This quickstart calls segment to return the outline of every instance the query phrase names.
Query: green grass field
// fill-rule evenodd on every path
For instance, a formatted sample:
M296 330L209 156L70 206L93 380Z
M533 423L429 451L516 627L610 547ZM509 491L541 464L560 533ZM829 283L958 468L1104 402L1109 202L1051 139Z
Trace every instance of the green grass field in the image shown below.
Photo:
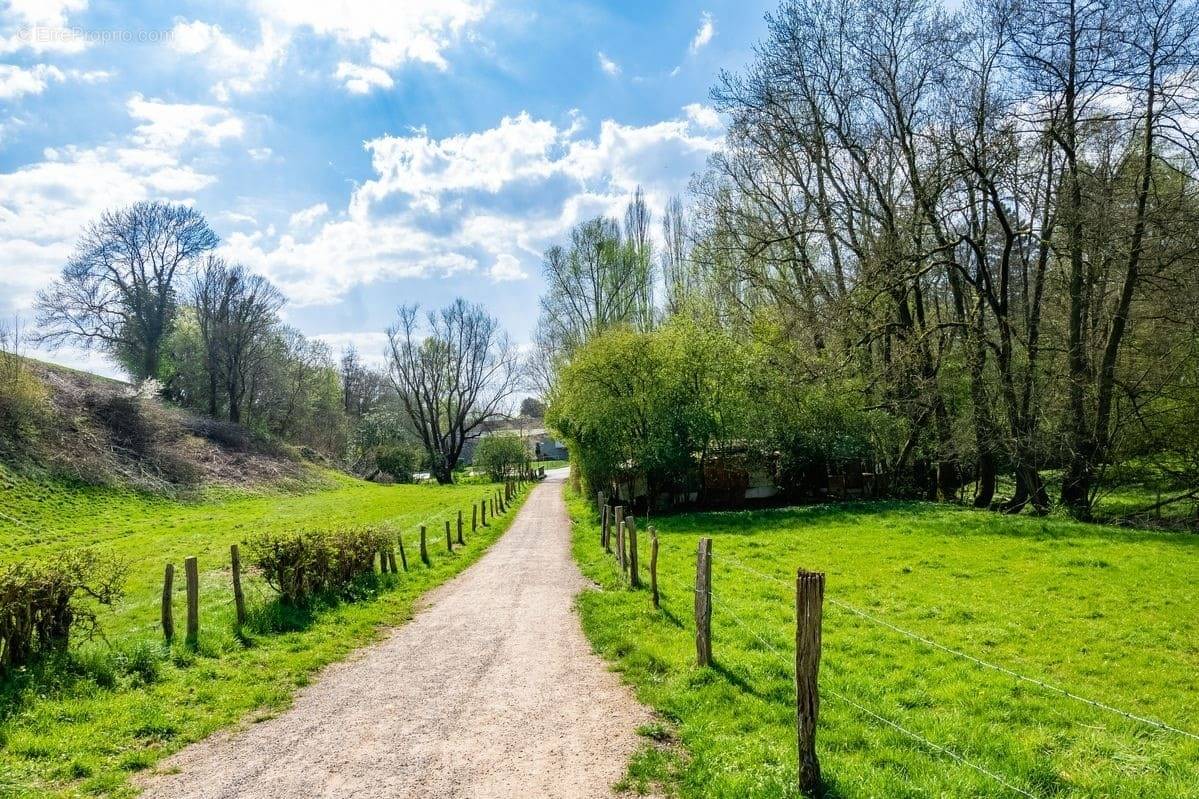
M178 502L132 493L30 480L0 471L0 564L84 545L119 554L130 566L125 600L100 616L105 639L76 645L68 662L20 671L0 687L0 796L132 795L130 777L185 744L244 719L260 719L280 710L315 671L376 637L381 628L409 618L416 598L473 562L506 527L512 511L472 537L469 506L494 490L494 486L380 486L329 473L320 478L325 487L301 493L213 494L203 500ZM310 614L280 613L269 587L251 574L245 582L251 619L243 634L235 629L229 566L229 545L264 530L323 529L363 525L385 526L404 536L410 571L380 578L359 601L326 606ZM163 646L158 618L164 564L176 564L176 627L183 625L182 560L197 555L201 571L201 634L198 649ZM443 523L464 507L468 545L447 556ZM432 566L423 568L418 556L419 524L428 524Z
M1199 741L1115 715L940 651L838 607L842 602L933 641L1124 710L1199 734L1199 619L1194 599L1199 577L1199 535L1153 533L912 503L881 503L671 516L653 520L660 533L661 612L653 611L648 590L626 590L612 556L602 554L593 505L568 495L574 522L574 552L585 573L604 589L582 594L578 603L586 632L594 645L665 719L643 732L650 738L674 740L674 747L649 742L630 767L629 784L642 789L656 782L685 797L797 797L793 671L795 570L800 567L827 573L818 747L829 797L1046 797L1111 797L1176 799L1199 797ZM703 534L713 538L713 668L695 668L693 611L695 549ZM889 726L871 712L993 773L1016 791ZM649 560L644 518L639 548L643 571Z

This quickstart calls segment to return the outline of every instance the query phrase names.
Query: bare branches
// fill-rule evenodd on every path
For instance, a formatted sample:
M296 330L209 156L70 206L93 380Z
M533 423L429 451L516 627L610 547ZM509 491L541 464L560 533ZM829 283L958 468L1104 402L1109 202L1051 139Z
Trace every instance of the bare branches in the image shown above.
M507 406L520 386L521 372L516 350L495 319L481 307L459 299L444 309L429 312L422 318L416 304L399 308L396 322L388 331L391 381L431 461L434 476L442 483L452 482L452 473L460 458L466 441L477 436L485 423L507 414Z
M163 340L169 332L177 309L176 284L178 276L189 271L203 254L213 249L218 241L202 215L191 207L160 202L144 202L105 213L85 230L59 280L38 295L39 340L47 344L77 343L87 347L100 347L120 361L135 378L158 377Z

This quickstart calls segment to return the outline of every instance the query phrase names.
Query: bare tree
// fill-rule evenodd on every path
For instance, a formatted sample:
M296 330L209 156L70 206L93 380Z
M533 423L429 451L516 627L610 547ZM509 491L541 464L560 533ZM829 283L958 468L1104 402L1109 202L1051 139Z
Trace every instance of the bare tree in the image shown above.
M346 413L359 418L371 412L382 401L387 379L382 372L364 364L356 348L352 344L344 349L340 363L340 369L343 403Z
M681 199L676 195L668 200L662 220L663 248L661 259L661 268L664 291L664 300L665 310L669 315L680 311L691 290L688 247L688 232L687 221Z
M162 344L170 331L177 311L176 280L191 269L199 258L217 245L218 239L201 214L190 207L159 202L140 202L128 207L103 213L98 221L88 225L57 282L37 296L39 341L55 345L72 342L105 350L139 380L159 376Z
M240 423L245 400L250 387L250 377L267 351L271 335L278 322L278 313L284 303L283 295L265 277L251 273L241 264L229 265L221 258L209 257L193 282L192 298L203 344L209 381L209 411L214 417L218 411L218 393L223 393L229 421Z
M547 287L541 299L542 314L539 326L544 344L558 357L565 355L594 335L616 324L629 324L644 330L654 325L654 273L650 232L651 216L639 187L627 207L623 228L617 220L600 217L581 223L572 230L569 247L552 246L545 252L542 271Z
M429 457L433 476L442 484L450 483L466 442L480 433L483 423L505 415L508 403L520 386L521 372L517 352L495 318L488 315L483 307L459 299L440 311L427 313L423 323L417 305L400 307L396 324L388 330L391 380Z

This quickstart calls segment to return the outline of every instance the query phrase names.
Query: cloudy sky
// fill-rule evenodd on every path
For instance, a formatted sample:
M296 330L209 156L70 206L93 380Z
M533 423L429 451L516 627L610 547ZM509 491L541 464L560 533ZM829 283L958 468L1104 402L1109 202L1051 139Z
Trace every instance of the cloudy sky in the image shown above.
M637 184L644 186L654 210L685 186L723 136L707 95L720 69L745 65L771 3L746 0L711 2L574 2L570 0L269 0L174 4L104 0L0 0L0 316L31 315L32 297L59 271L83 225L105 208L153 197L195 203L221 238L223 254L271 277L289 296L288 322L339 347L353 340L369 357L381 351L382 334L400 303L442 304L457 295L485 303L519 340L527 339L536 316L541 252L580 219L618 211ZM56 360L111 372L99 358L62 350Z

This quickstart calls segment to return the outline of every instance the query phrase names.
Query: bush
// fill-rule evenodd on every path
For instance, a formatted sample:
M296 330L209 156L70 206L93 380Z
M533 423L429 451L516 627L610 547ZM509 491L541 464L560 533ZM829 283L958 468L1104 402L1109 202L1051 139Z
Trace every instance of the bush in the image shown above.
M389 536L375 529L366 528L335 532L264 533L246 542L250 559L261 571L268 584L279 593L282 601L289 605L303 605L322 595L346 595L359 578L373 573L375 554L391 543Z
M77 631L90 635L98 629L96 616L92 608L93 604L110 605L123 595L122 587L127 569L124 563L114 558L103 556L91 550L79 550L39 563L27 561L14 564L0 570L0 671L23 666L40 657L66 651L72 634Z
M529 464L529 453L521 437L513 434L498 434L488 436L479 441L474 453L473 462L476 467L485 471L493 481L499 481L516 473L519 469Z
M376 451L375 460L379 469L392 477L396 482L405 483L411 483L415 472L420 464L423 453L414 446L402 443L382 446Z
M29 370L25 362L16 354L0 351L0 450L10 447L13 452L26 448L34 442L46 416L48 406L45 388Z

